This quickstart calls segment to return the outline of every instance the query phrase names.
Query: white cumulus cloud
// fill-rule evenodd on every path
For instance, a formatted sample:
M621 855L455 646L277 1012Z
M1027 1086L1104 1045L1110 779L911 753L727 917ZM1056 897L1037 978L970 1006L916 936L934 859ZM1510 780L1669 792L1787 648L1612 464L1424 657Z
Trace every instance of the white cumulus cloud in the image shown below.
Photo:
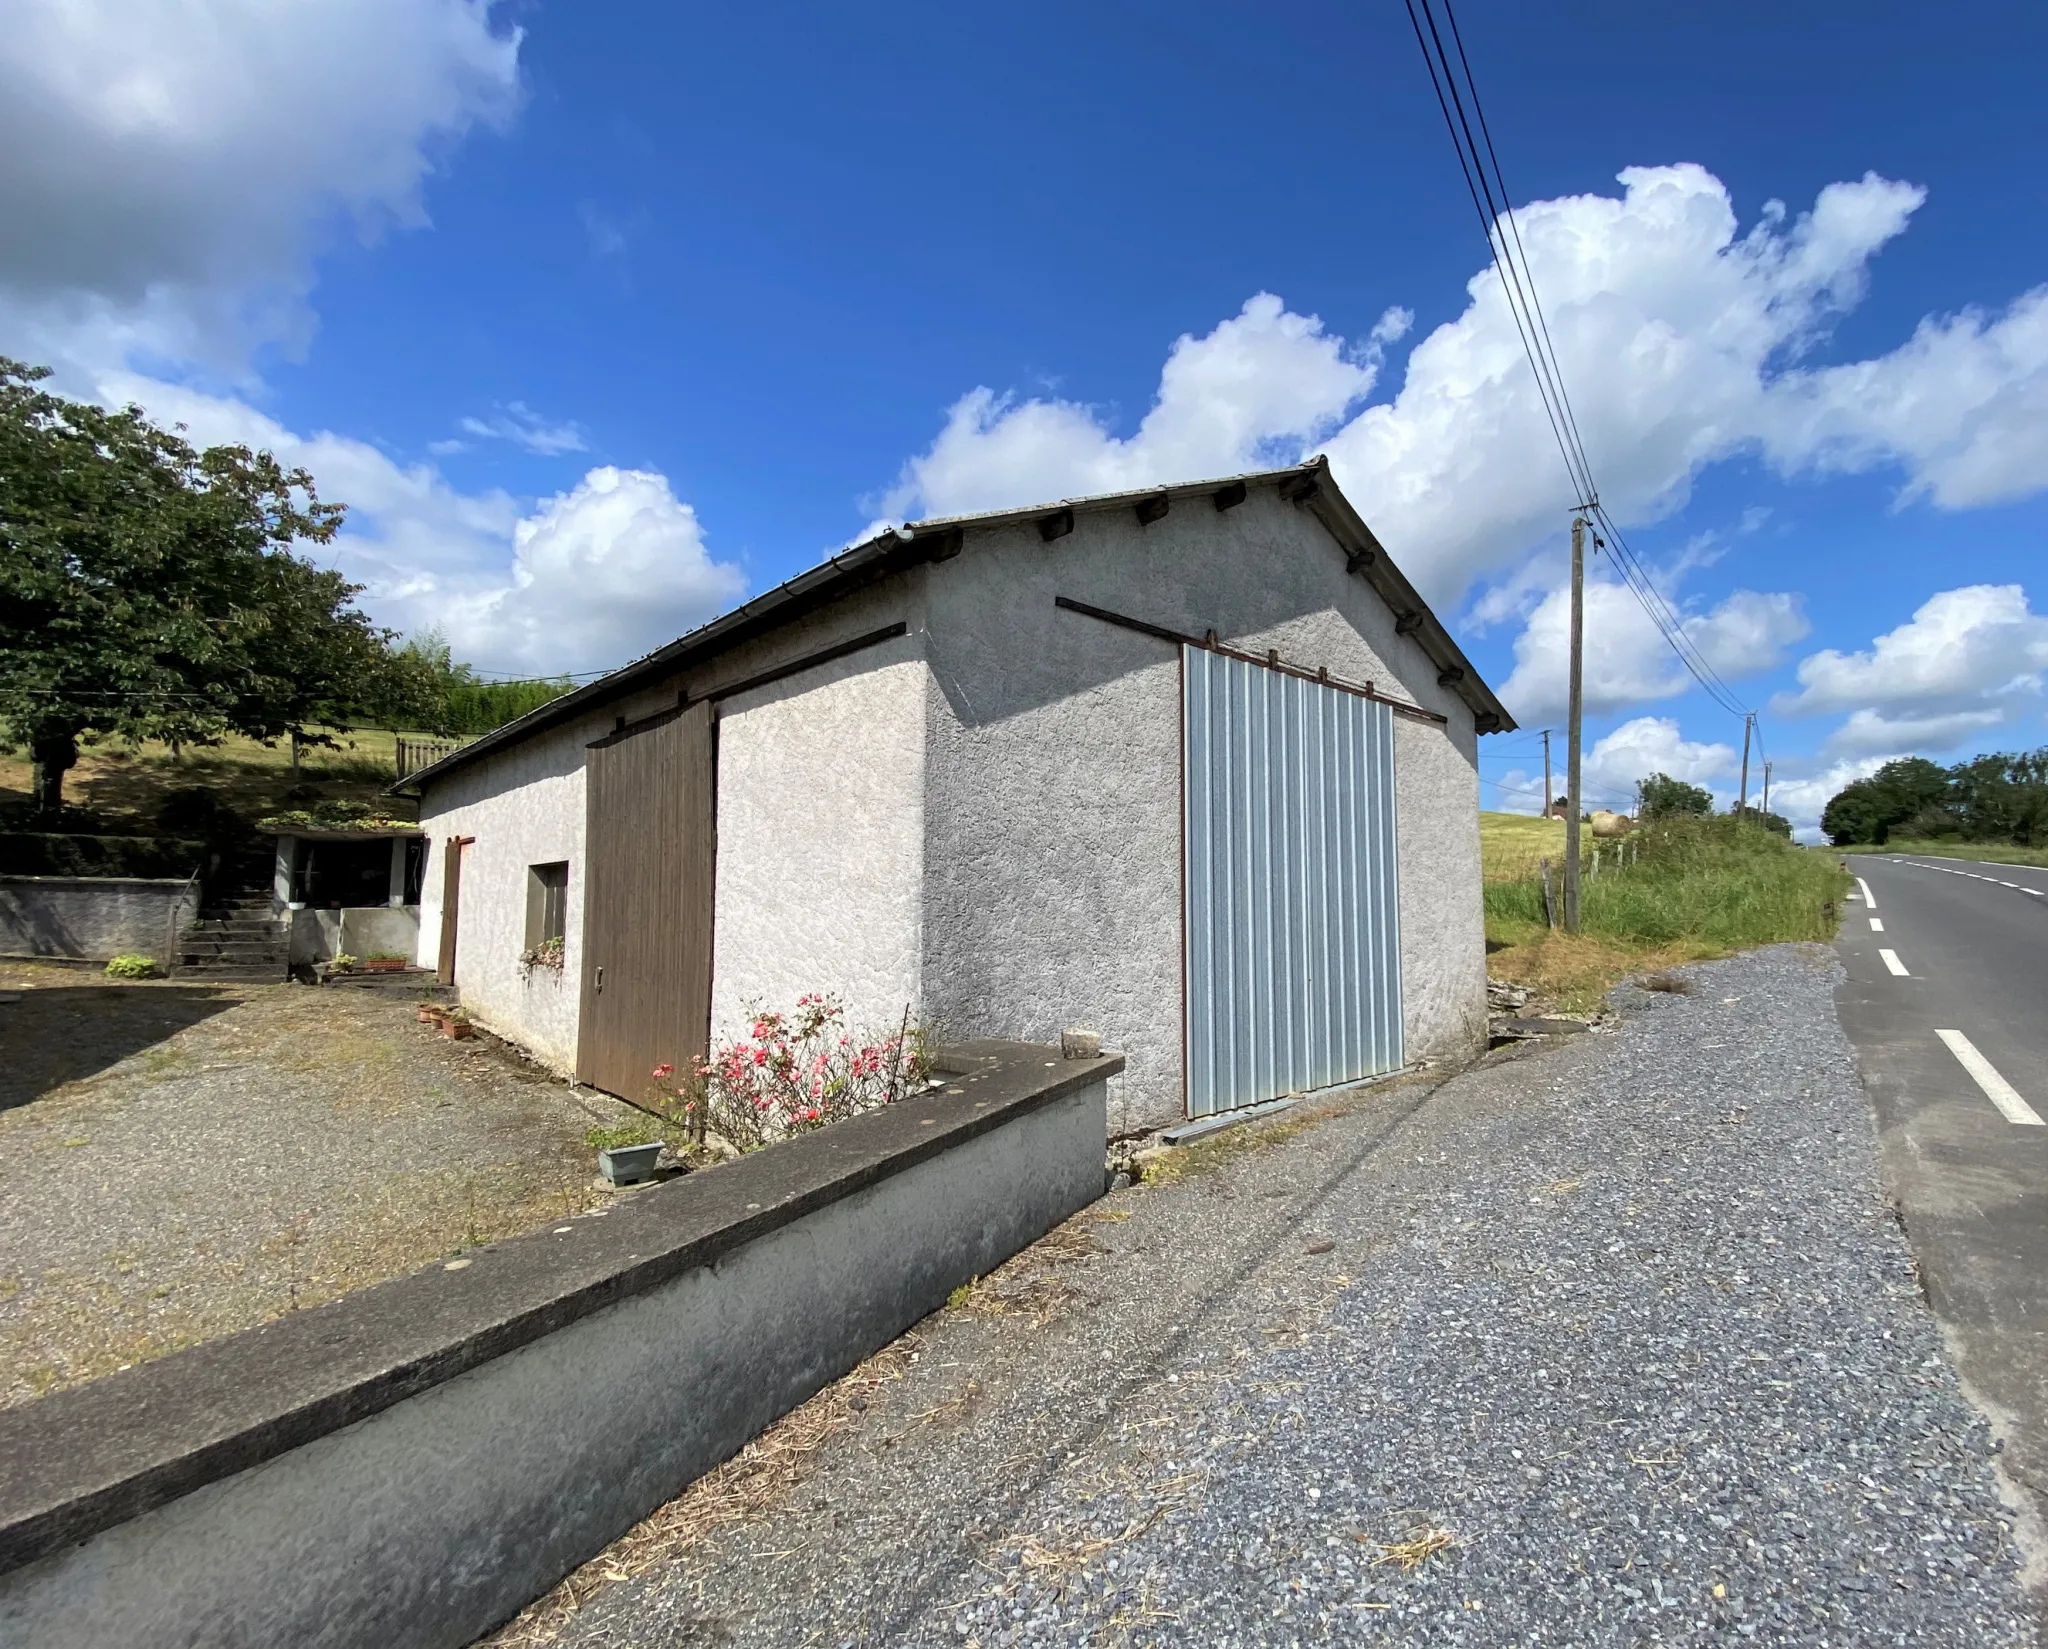
M237 373L254 345L303 342L312 322L306 303L315 252L340 228L371 238L386 227L424 222L421 186L439 151L477 125L502 124L517 107L519 31L494 25L488 0L254 0L16 0L0 33L0 301L0 332L16 352L52 363L111 367L137 353Z
M653 649L701 623L744 594L744 577L736 567L710 559L695 511L675 497L663 475L606 466L591 470L574 489L549 499L516 525L510 580L459 587L433 606L459 657L492 661L498 668L546 673L606 668Z
M1612 794L1632 795L1637 783L1656 772L1690 783L1704 785L1737 772L1740 754L1729 744L1685 740L1675 718L1644 716L1628 721L1595 742L1583 760L1584 778Z
M1152 483L1246 470L1267 462L1289 462L1335 427L1376 381L1380 349L1410 325L1405 311L1389 311L1360 351L1325 331L1319 319L1289 312L1278 297L1261 292L1203 338L1183 334L1169 350L1155 403L1129 438L1112 435L1096 409L1073 401L1015 397L979 387L955 402L933 447L909 461L881 505L886 514L946 515L1141 487Z
M380 622L405 631L442 628L460 657L491 671L582 672L614 666L700 623L745 593L741 570L710 557L698 519L657 473L599 466L566 492L529 506L503 490L461 491L431 462L408 463L345 433L293 431L243 398L198 387L207 378L258 388L248 362L263 345L299 346L311 335L314 259L335 234L424 225L423 185L440 158L471 130L506 123L519 104L519 30L494 22L494 0L184 0L20 0L0 39L0 352L55 366L64 392L142 406L158 422L184 424L196 443L247 443L313 473L324 496L351 506L346 530L321 556L364 587L363 606ZM499 439L542 457L586 451L583 429L513 402L459 421L457 439L433 444L436 455Z
M1578 424L1609 509L1626 525L1653 521L1681 505L1706 466L1757 453L1789 475L1885 466L1942 508L2016 496L2048 483L2048 293L2028 293L2003 313L1930 320L1897 349L1869 360L1816 369L1801 365L1864 292L1872 258L1907 227L1925 192L1875 175L1826 186L1803 215L1770 201L1746 230L1724 185L1700 165L1685 164L1624 170L1620 192L1533 202L1516 213ZM1379 349L1404 329L1398 311L1359 350L1264 293L1208 336L1175 342L1150 411L1128 437L1089 405L975 391L956 404L932 449L909 463L888 503L899 512L947 513L1202 475L1327 450L1339 481L1431 601L1447 606L1559 534L1572 498L1499 278L1489 265L1470 281L1468 307L1414 346L1394 399L1367 406Z
M1878 637L1869 649L1848 653L1828 648L1804 658L1797 668L1798 690L1778 695L1772 709L1789 717L1848 713L1824 743L1829 753L1852 757L1901 750L1942 750L2040 709L2044 674L2048 672L2048 617L2032 614L2023 586L1985 584L1938 592L1921 605L1909 621Z
M1597 715L1680 694L1693 685L1692 678L1632 592L1618 583L1589 579L1586 587L1584 695L1587 712ZM1776 665L1790 645L1809 633L1801 602L1796 595L1737 590L1712 606L1681 614L1679 626L1723 680L1731 682ZM1500 689L1502 698L1521 724L1534 726L1560 719L1567 706L1570 596L1567 585L1550 589L1535 606L1514 646L1515 668Z

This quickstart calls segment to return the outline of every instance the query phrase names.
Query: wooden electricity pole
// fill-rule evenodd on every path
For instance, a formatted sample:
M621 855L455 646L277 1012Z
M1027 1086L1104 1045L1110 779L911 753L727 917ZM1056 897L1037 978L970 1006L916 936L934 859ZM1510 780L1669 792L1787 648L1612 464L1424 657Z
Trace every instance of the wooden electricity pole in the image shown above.
M1551 750L1551 731L1547 728L1542 731L1544 754L1545 786L1544 795L1545 802L1544 817L1549 818L1553 811L1553 788Z
M1761 809L1762 813L1768 818L1770 812L1769 799L1772 765L1770 761L1766 760L1763 765L1763 779Z
M1576 935L1579 929L1582 698L1585 516L1581 513L1573 517L1571 533L1572 547L1568 721L1566 846L1564 872L1564 924L1566 933Z
M1739 817L1746 812L1751 733L1754 721L1754 712L1745 717L1744 742L1741 766L1740 795L1736 812Z

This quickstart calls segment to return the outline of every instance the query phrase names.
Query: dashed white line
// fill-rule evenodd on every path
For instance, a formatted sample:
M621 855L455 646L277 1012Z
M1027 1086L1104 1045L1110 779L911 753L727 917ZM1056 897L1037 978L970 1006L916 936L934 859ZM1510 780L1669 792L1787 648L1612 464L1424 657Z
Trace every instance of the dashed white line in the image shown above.
M1867 883L1863 878L1857 877L1857 883L1867 908L1871 910L1875 910L1875 901Z
M1884 925L1881 919L1873 916L1869 920L1870 930L1873 932L1884 932Z
M1974 1081L2011 1124L2023 1126L2043 1126L2043 1120L1961 1031L1938 1028L1937 1033Z
M1879 954L1889 971L1896 976L1910 976L1908 970L1893 949L1881 948Z

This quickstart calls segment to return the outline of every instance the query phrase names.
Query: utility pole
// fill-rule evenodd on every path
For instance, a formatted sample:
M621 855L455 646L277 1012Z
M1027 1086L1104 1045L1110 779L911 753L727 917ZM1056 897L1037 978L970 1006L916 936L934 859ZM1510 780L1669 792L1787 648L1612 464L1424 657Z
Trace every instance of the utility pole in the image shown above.
M1741 766L1740 795L1736 812L1738 817L1746 812L1747 794L1747 784L1749 765L1751 734L1755 717L1752 711L1745 718L1744 742Z
M1767 758L1763 765L1763 783L1761 811L1768 818L1770 812L1769 800L1772 764Z
M1545 801L1544 818L1550 817L1553 811L1553 789L1551 751L1551 730L1546 728L1542 732L1544 755L1544 780L1545 784L1544 797Z
M1582 701L1585 514L1574 514L1571 531L1572 546L1568 723L1566 846L1564 872L1564 924L1567 934L1579 933Z

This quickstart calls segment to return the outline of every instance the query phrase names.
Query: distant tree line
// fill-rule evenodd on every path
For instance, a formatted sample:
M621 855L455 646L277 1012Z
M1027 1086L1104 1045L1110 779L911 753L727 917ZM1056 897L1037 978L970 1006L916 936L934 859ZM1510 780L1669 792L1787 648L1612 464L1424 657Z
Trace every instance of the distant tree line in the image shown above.
M1919 756L1888 762L1869 777L1851 783L1828 801L1821 820L1823 830L1836 845L1882 844L1892 839L2012 843L2030 846L2048 845L2048 746L2027 753L1983 755L1945 768Z
M400 660L417 681L405 728L456 736L475 736L495 729L569 692L575 684L567 677L484 681L469 665L453 662L447 645L438 632L430 632L398 648Z
M41 386L48 371L0 357L0 739L30 753L36 811L48 819L62 815L64 776L78 761L81 742L106 737L204 745L232 733L293 747L334 745L335 735L368 724L456 735L483 732L568 689L567 681L487 683L451 660L437 636L402 645L352 604L361 587L297 552L333 541L346 507L319 499L312 475L239 445L197 449L132 406L115 411L58 397Z
M1659 772L1650 775L1637 784L1638 819L1645 823L1668 819L1711 816L1714 810L1712 794L1704 788ZM1791 822L1783 816L1752 806L1740 810L1748 820L1787 838L1791 835Z

